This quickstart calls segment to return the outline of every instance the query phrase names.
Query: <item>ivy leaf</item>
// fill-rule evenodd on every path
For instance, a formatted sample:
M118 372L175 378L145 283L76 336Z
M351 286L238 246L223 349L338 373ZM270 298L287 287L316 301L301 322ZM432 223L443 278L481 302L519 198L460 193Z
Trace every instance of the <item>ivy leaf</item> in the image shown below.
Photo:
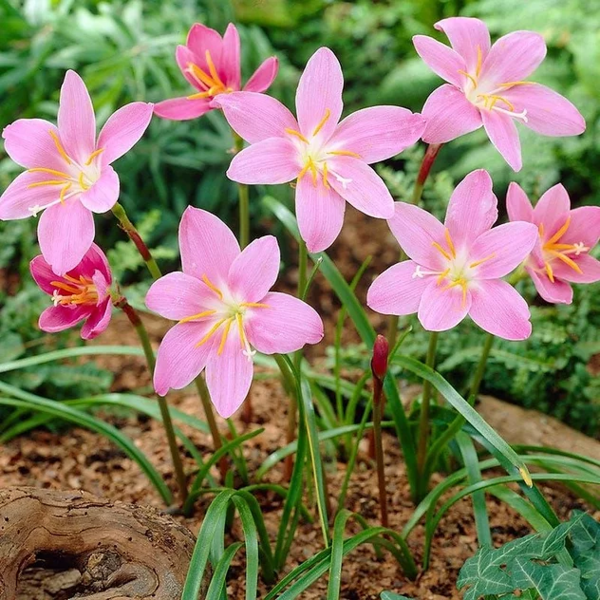
M581 571L581 586L586 595L589 600L600 598L600 525L591 517L584 513L578 513L582 516L577 522L570 535L572 546L570 552L576 567Z
M588 600L581 588L580 570L557 564L546 564L533 561L528 558L517 557L511 564L512 576L512 582L516 589L534 589L540 596L542 600Z

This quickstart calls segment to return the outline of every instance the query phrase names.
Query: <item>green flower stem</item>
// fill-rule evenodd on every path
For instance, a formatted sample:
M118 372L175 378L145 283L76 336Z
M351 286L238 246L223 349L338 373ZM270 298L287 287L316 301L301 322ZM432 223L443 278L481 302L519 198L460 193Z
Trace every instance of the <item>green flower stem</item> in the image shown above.
M221 435L215 417L212 402L208 388L202 375L199 375L194 382L204 410L213 441L213 452L218 451L222 445ZM224 481L228 468L227 458L224 455L219 461L219 468L222 480Z
M470 395L474 401L476 400L485 371L487 362L494 340L494 335L489 333L488 333L483 347L477 369L472 381L470 389Z
M374 376L373 381L374 388L373 395L373 428L378 482L380 506L381 518L381 525L387 528L389 525L387 503L387 498L382 438L381 431L381 423L384 401L384 397L382 393L382 381L378 378Z
M155 280L162 276L160 269L147 246L138 231L128 217L124 208L120 203L116 203L112 208L112 212L119 222L119 225L125 232L137 248L145 263L150 273Z
M170 452L178 485L181 504L184 504L188 496L187 483L186 478L177 443L173 425L167 401L165 397L157 395L160 411L168 442ZM140 317L133 307L128 303L126 298L122 296L113 301L114 306L122 310L128 318L135 330L138 336L143 349L151 376L153 375L155 367L155 357L147 331Z
M243 184L238 184L239 208L239 242L242 249L243 249L248 245L250 232L249 205L249 190L247 185ZM234 139L234 150L236 154L242 150L244 145L244 141L236 132L232 130L232 134Z
M424 472L426 463L430 424L429 422L430 406L432 387L430 382L425 380L423 385L421 407L418 434L417 463L419 474L419 481L418 481L420 500L427 493L427 479ZM435 364L435 359L438 336L438 332L431 332L426 359L426 365L433 369Z

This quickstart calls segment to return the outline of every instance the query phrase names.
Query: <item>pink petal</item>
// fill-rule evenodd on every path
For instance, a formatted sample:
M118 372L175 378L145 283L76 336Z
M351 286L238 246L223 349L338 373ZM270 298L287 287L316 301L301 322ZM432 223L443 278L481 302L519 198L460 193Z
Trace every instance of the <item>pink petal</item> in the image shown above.
M154 105L154 112L157 116L165 119L181 121L182 120L188 120L200 117L213 109L211 106L212 99L208 98L193 99L191 100L186 97L181 97L160 102Z
M287 137L284 129L298 130L298 124L290 111L277 100L267 95L254 92L234 92L230 94L221 94L214 101L221 107L230 126L244 139L252 144L274 137Z
M214 335L199 347L198 344L210 330L215 321L205 321L203 322L190 322L176 325L167 332L160 345L157 354L156 368L154 374L154 386L158 395L165 396L170 389L181 389L185 387L195 379L205 367L209 356L212 351L216 339Z
M450 41L453 48L465 61L468 72L474 72L478 66L479 54L484 60L490 48L490 37L488 29L484 22L479 19L466 17L451 17L440 21L435 24L436 29L445 33Z
M506 202L508 215L511 221L520 221L533 222L533 208L526 194L517 182L511 182L508 189Z
M92 276L93 283L96 287L97 292L98 296L98 305L100 305L103 299L107 298L110 294L110 283L98 269Z
M482 123L480 112L472 103L467 100L463 92L449 84L444 84L432 92L425 103L422 114L426 121L426 126L422 138L427 143L444 143L471 132L481 127Z
M145 301L147 307L152 311L168 319L179 320L199 314L207 310L207 306L214 301L214 293L202 282L196 278L181 272L172 272L162 277L153 283L147 293Z
M280 251L275 236L268 235L255 240L248 245L237 257L230 268L228 280L230 289L246 302L262 302L262 298L266 295L276 281L279 272L280 262Z
M268 89L277 75L279 65L277 57L269 57L260 65L250 78L244 87L244 91L255 92L263 92Z
M335 156L334 160L328 161L330 172L328 179L330 185L338 194L358 210L369 216L388 219L394 215L394 201L388 189L382 180L373 169L360 159L348 156Z
M561 95L541 84L532 83L525 85L518 85L508 89L502 95L513 104L517 113L526 110L527 121L523 122L525 126L542 135L556 137L579 135L585 131L586 125L584 118L573 104Z
M429 269L436 271L441 269L444 264L442 254L432 245L436 243L446 247L445 228L433 215L421 208L404 202L395 202L395 215L388 222L389 227L406 254L419 265L425 266Z
M306 243L309 252L320 252L327 249L332 244L339 234L342 228L345 210L345 201L332 187L326 188L320 179L314 184L308 173L296 185L295 199L296 213L300 235Z
M118 175L109 164L102 169L101 177L94 183L90 189L80 195L79 198L84 207L96 213L104 213L112 209L118 200L120 189L120 184Z
M21 219L28 218L49 204L58 201L60 194L61 186L51 185L35 187L29 187L33 184L54 179L52 174L23 172L19 175L8 187L0 197L0 220L6 220ZM35 207L40 207L39 210L33 210Z
M191 28L188 34L186 44L189 49L200 61L196 64L207 71L206 66L206 51L208 50L215 65L220 75L222 74L220 67L222 60L223 44L223 40L218 32L200 23L196 23Z
M99 135L97 146L105 151L100 155L101 165L108 165L125 154L138 142L146 130L151 120L153 111L153 104L141 102L134 102L124 106L111 115L102 129Z
M522 168L521 148L518 133L513 118L507 115L491 110L483 110L481 114L483 122L486 132L492 143L513 170L517 172Z
M301 349L305 344L317 344L324 338L323 322L317 312L306 303L290 295L276 292L270 292L260 302L267 304L269 308L257 308L249 309L244 320L246 334L251 345L263 354L288 353Z
M487 171L480 169L470 173L457 185L450 198L446 214L445 224L448 229L454 244L457 249L470 245L478 236L489 230L498 218L497 199L493 192L491 178Z
M533 210L533 222L538 226L543 225L543 240L550 239L565 223L570 215L570 199L568 193L562 184L558 184L548 189L540 198Z
M227 176L234 181L247 184L277 184L286 183L296 178L301 169L298 150L290 139L279 137L273 137L253 144L235 155L227 172Z
M81 334L82 339L87 340L93 339L106 330L110 321L112 312L112 305L109 298L106 298L106 300L94 309L82 327Z
M600 261L593 257L587 254L582 254L578 257L571 255L571 257L578 266L582 272L579 273L569 266L559 260L553 261L552 266L555 278L565 281L575 283L592 283L600 281Z
M43 311L39 319L38 325L41 330L49 333L53 333L65 330L74 326L83 319L87 318L93 309L93 307L82 305L76 307L72 305L68 306L62 306L51 306Z
M41 216L38 226L38 240L43 255L56 274L62 275L76 267L90 247L94 239L95 229L92 213L86 208L76 198L65 203L56 204L46 209Z
M418 318L424 328L430 331L444 331L452 328L462 321L471 307L471 293L467 289L466 301L463 301L463 293L460 286L448 288L445 282L438 284L435 278L431 278L423 291L418 311Z
M66 74L64 82L61 88L58 116L58 128L61 140L67 155L81 164L86 162L95 149L96 129L94 110L88 91L82 79L75 71L69 70Z
M415 277L417 264L411 260L407 260L392 266L377 277L371 285L367 293L367 305L378 313L390 315L407 315L417 312L420 304L422 294L431 281L431 277Z
M501 280L489 280L479 283L479 288L471 290L472 302L469 315L477 325L488 332L504 339L517 341L526 339L531 335L532 327L529 321L530 315L527 303L513 287Z
M480 81L488 82L493 87L502 84L521 81L531 75L544 59L546 55L546 46L543 38L540 34L529 31L514 31L500 38L494 43L482 64Z
M223 37L221 60L220 61L220 70L223 75L223 82L235 90L239 90L241 86L240 46L240 41L239 34L234 24L230 23L227 28Z
M4 128L2 135L5 141L4 147L6 152L14 162L25 168L47 168L62 171L67 167L65 160L59 153L50 132L58 137L58 129L50 122L40 119L20 119Z
M360 110L345 118L338 126L327 145L328 151L343 150L350 151L358 154L364 163L373 163L388 159L414 144L419 140L425 128L425 120L420 114L411 112L404 108L392 106L377 106Z
M187 47L180 44L176 49L175 58L176 56L176 61L183 75L192 86L198 90L202 91L206 91L206 86L200 84L190 72L189 69L189 65L194 64L200 66L200 61L204 67L205 65L204 51L201 55L197 55Z
M300 78L296 94L296 107L300 132L307 137L311 137L328 113L329 117L325 122L320 130L319 135L322 139L328 139L334 131L341 116L343 105L342 98L343 76L340 64L334 53L329 48L323 47L317 50L309 60Z
M240 248L235 236L225 223L209 212L189 206L185 211L181 220L179 231L179 242L182 264L182 270L187 274L199 279L206 275L212 284L218 286L227 282L229 271L233 262L240 252Z
M571 244L582 243L589 248L593 248L597 244L600 237L600 207L596 206L583 206L570 211L569 215L570 219L569 227L565 234L561 237L561 242Z
M55 288L51 284L52 281L56 281L58 277L52 270L50 266L43 257L42 255L38 255L31 260L30 265L30 271L33 278L37 285L46 293L52 295Z
M421 35L417 35L412 38L413 43L418 54L429 67L432 71L448 82L458 87L463 87L465 76L460 71L468 72L464 58L451 48L428 36Z
M567 283L557 279L552 283L544 271L539 271L532 268L526 269L532 279L537 291L544 300L550 303L571 304L573 299L573 292L571 286Z
M243 353L243 349L241 344L237 327L231 327L227 340L220 355L215 351L210 354L206 367L206 382L214 405L219 415L224 418L230 417L239 407L247 396L252 381L253 371L253 364L251 359Z
M71 270L70 274L76 277L83 275L88 278L92 278L97 272L101 273L105 281L109 284L112 282L112 275L108 261L103 251L93 242L89 249L76 267Z
M531 252L538 240L538 230L534 224L518 221L503 224L484 233L477 238L471 247L469 256L471 263L483 261L480 265L475 267L478 279L494 279L503 277L514 270Z

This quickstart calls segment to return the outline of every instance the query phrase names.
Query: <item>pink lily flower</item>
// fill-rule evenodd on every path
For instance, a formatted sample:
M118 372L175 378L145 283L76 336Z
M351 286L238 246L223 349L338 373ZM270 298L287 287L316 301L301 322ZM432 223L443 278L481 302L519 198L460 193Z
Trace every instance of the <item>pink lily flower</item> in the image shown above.
M39 328L46 332L53 333L73 327L83 320L85 321L81 331L81 339L88 340L95 338L107 328L111 317L112 306L110 292L112 277L109 265L105 255L96 244L92 244L78 265L63 275L57 275L41 254L37 256L30 262L30 271L37 285L51 297L53 305L43 311L39 319Z
M428 122L423 137L424 142L436 144L444 143L477 129L483 125L490 140L506 161L516 171L520 171L522 164L520 142L515 120L541 135L555 137L578 135L585 130L585 121L575 106L561 95L542 85L524 80L531 75L545 58L546 46L540 34L528 31L516 31L501 37L491 46L489 32L484 22L476 18L452 17L435 23L435 28L445 33L450 40L451 48L427 36L415 35L413 41L418 54L434 72L448 82L434 91L426 101L422 113Z
M600 281L600 262L589 254L600 238L600 206L585 206L571 210L569 196L565 188L560 184L553 186L542 195L534 209L522 188L516 183L510 183L506 202L510 221L525 221L535 225L539 232L537 243L525 263L525 267L541 297L548 302L570 304L573 298L571 283L591 283Z
M205 210L188 207L182 218L179 231L179 241L183 272L170 273L156 281L151 287L146 298L148 308L168 319L179 321L165 336L158 350L154 384L157 394L165 396L169 388L180 389L186 386L205 369L207 385L217 412L226 418L235 412L247 395L253 376L252 358L256 351L266 354L294 352L307 344L317 344L323 337L323 324L318 314L307 304L287 294L269 291L276 281L280 262L279 248L274 236L265 236L254 241L241 251L234 234L220 219Z
M426 211L412 204L397 202L394 217L388 221L392 232L410 259L392 266L375 279L367 293L367 305L381 314L406 315L417 312L419 320L425 329L432 331L447 330L457 325L468 314L483 330L509 340L524 340L531 334L530 313L526 302L511 285L501 279L518 266L535 246L538 230L531 223L517 222L504 224L491 229L498 216L497 199L493 193L491 178L485 170L478 170L469 174L455 189L450 199L444 225Z
M220 94L226 94L241 90L240 37L234 24L229 24L223 37L216 31L197 22L189 31L186 44L178 46L176 52L176 60L186 80L198 91L188 96L168 100L157 103L155 107L155 114L160 117L172 120L186 120L199 117L219 107L215 100ZM269 88L278 73L278 58L270 57L261 64L242 89L259 93Z
M342 228L346 201L367 215L387 219L393 215L393 199L383 181L368 165L394 156L419 139L425 126L424 118L403 108L391 106L372 107L358 111L338 123L342 112L343 74L338 60L329 48L320 48L310 59L300 79L296 94L297 120L285 106L273 98L263 95L241 92L218 97L230 126L251 145L235 156L227 173L231 180L248 184L279 184L296 180L296 211L300 233L311 253L324 250L332 244Z
M58 117L58 127L43 119L20 119L5 128L3 134L7 154L17 163L27 169L12 182L0 198L0 220L22 219L34 216L43 211L38 226L38 238L43 256L57 275L67 273L78 265L93 242L95 230L92 213L104 213L113 207L119 197L119 178L110 164L131 149L144 133L152 117L152 105L141 102L130 103L116 111L107 121L96 140L95 116L91 100L83 80L73 71L68 71L61 89Z

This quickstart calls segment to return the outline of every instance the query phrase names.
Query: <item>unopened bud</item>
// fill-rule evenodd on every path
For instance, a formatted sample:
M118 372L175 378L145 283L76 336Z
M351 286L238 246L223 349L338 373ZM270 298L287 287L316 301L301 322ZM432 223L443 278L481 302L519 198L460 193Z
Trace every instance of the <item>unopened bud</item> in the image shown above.
M377 335L373 348L373 354L371 362L371 368L373 375L377 380L382 381L386 374L388 366L389 345L387 339L382 335Z

